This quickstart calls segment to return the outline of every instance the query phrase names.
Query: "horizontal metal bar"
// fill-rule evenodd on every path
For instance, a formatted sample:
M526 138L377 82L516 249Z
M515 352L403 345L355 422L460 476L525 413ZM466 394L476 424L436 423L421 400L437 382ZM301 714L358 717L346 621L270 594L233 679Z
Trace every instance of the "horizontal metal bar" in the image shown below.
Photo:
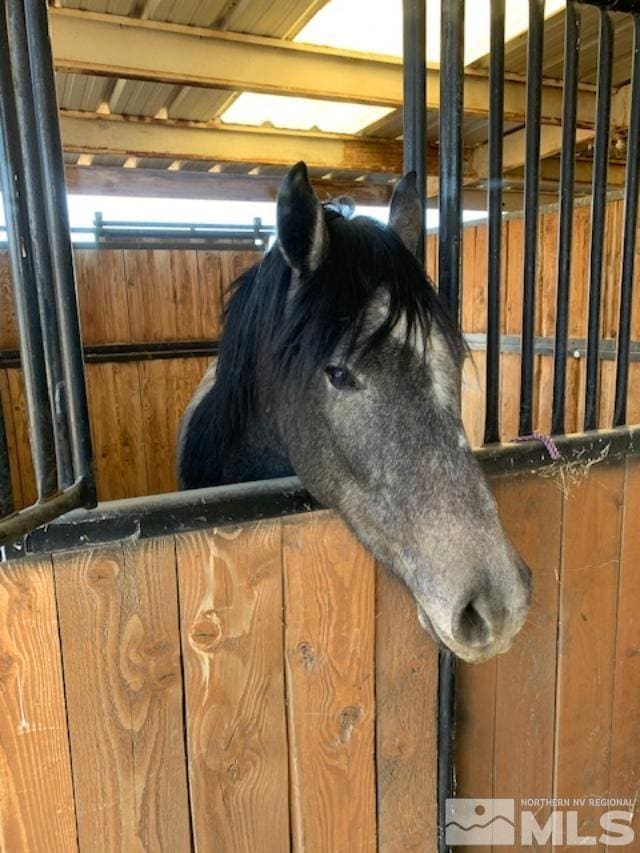
M219 342L204 340L120 344L89 345L84 347L84 363L101 363L180 358L210 357L217 356L219 349ZM568 358L577 359L585 357L587 352L587 340L583 338L569 338L567 344ZM521 338L517 335L502 335L500 339L500 353L519 354L521 349ZM554 355L554 338L538 336L534 340L534 355L549 356ZM485 351L487 346L487 337L485 333L466 333L464 338L471 351ZM20 368L20 353L16 350L0 350L0 368ZM598 360L616 360L616 341L612 339L600 339ZM640 341L630 342L630 362L640 362Z
M583 338L569 338L567 342L567 358L579 359L585 357L587 350L587 340ZM500 341L500 352L520 354L521 348L521 339L519 335L502 335ZM554 354L554 338L538 336L534 340L534 355L550 356ZM615 339L600 339L598 356L600 360L616 360L616 343ZM466 333L465 340L472 351L484 351L486 347L486 335L482 333ZM640 342L630 343L630 361L640 361Z
M217 342L195 340L188 341L94 345L84 347L84 363L98 363L121 362L161 359L205 357L217 355L219 347ZM17 350L0 350L0 368L19 368L21 364L20 355Z
M46 553L83 546L87 547L125 539L147 538L236 523L310 511L319 507L295 477L188 491L105 503L92 510L76 510L52 523L25 536L22 542L6 548L5 559L38 553Z
M32 530L48 523L85 502L93 487L86 480L80 479L64 490L42 501L12 514L0 520L0 560L9 559L8 553L19 556L23 548L21 537L29 536Z
M320 507L302 486L296 477L226 486L104 503L91 510L76 510L27 535L19 543L5 547L3 560L76 548L85 548L125 539L140 539L311 511ZM640 454L640 427L600 431L559 437L556 441L565 463L618 460L629 454ZM474 452L488 476L537 470L549 464L550 460L544 447L537 441L516 442L479 449Z

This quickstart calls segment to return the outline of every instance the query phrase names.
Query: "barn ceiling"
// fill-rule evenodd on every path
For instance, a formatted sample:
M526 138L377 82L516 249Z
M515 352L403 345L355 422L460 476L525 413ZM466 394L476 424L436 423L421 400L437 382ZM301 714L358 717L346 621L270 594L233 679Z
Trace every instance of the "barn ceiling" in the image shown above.
M209 175L203 192L243 194L249 197L272 197L278 180L290 162L307 159L316 182L334 190L345 185L371 200L385 200L402 164L401 64L399 58L296 43L294 39L326 4L325 0L86 0L60 0L49 7L62 132L71 190L112 189L132 187L143 171L148 192L152 173L170 172L160 183L163 192L194 193L197 176ZM488 59L482 55L467 66L465 78L465 181L469 203L479 202L486 170ZM542 152L549 177L554 174L560 148L561 86L564 27L563 10L545 21L545 42ZM506 44L507 110L505 149L516 196L524 155L524 111L526 88L526 35L518 35ZM587 188L595 102L598 12L585 6L583 16L578 115L580 154ZM615 85L624 89L613 106L613 119L620 129L611 156L624 156L625 87L630 75L632 32L629 16L616 15ZM431 66L428 73L428 142L432 193L437 191L439 71ZM284 105L284 124L299 124L305 131L274 127L260 97L277 95L305 99ZM325 101L314 125L301 115L309 98ZM252 92L253 101L243 104L241 93ZM325 132L336 125L349 132ZM105 168L117 173L104 177Z

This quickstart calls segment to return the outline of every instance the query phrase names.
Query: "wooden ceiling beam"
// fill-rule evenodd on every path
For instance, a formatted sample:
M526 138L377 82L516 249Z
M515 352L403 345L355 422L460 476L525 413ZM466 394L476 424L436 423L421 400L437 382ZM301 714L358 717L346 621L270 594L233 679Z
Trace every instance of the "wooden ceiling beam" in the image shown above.
M402 106L402 65L399 59L318 47L288 41L75 10L49 8L55 67L62 72L99 75L227 90L291 95L350 102L373 104L398 108ZM464 110L467 115L488 116L488 81L485 73L466 70L464 77ZM526 111L526 80L509 77L505 82L505 121L524 122ZM542 93L542 124L560 125L562 113L562 87L545 82ZM592 88L580 88L578 96L578 126L592 128L595 112L595 94ZM438 111L440 106L440 75L438 69L428 68L427 73L427 109Z
M78 194L116 195L131 197L174 198L219 201L274 201L282 178L275 176L242 176L219 173L165 170L141 168L130 170L114 167L68 165L65 170L68 192ZM358 181L311 179L320 199L324 200L346 194L360 204L371 205L386 205L391 197L392 185Z
M70 152L184 160L215 161L267 165L288 166L303 158L309 166L338 170L400 174L402 169L402 144L397 141L361 137L281 131L269 128L252 128L210 123L177 122L112 115L108 116L62 110L60 114L61 132L64 149ZM428 153L428 168L431 174L437 174L437 148L431 146Z

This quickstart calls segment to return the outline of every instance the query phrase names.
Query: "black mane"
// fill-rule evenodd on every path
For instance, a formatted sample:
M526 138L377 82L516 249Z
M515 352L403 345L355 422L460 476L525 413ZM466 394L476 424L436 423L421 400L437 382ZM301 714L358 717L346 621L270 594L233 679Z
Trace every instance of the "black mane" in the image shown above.
M225 482L222 465L248 426L261 420L258 375L262 385L273 388L287 381L301 393L319 366L325 366L341 341L346 343L346 354L369 352L385 340L403 317L408 339L417 329L426 336L434 320L459 360L465 351L461 336L451 322L440 299L415 258L392 230L368 217L347 218L330 203L323 208L329 236L329 253L315 272L302 275L291 289L291 270L276 243L260 262L236 279L225 315L224 333L221 340L215 384L202 400L190 420L182 464L188 465L191 459L211 459L211 468L196 479L202 483ZM387 312L376 329L363 328L370 299L382 287L388 293ZM205 455L195 450L205 440L209 449Z

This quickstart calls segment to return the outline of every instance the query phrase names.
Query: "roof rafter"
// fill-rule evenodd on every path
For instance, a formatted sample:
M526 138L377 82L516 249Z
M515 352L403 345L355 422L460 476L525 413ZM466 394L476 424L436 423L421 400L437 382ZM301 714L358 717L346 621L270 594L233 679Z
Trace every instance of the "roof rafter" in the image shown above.
M49 12L55 64L59 71L143 80L228 90L270 93L397 107L402 106L402 64L398 59L312 46L279 39L252 36L53 7ZM488 114L488 80L484 73L467 71L464 76L464 106L466 114L484 116ZM526 85L525 80L508 78L505 82L505 121L525 121ZM562 86L546 82L542 92L542 124L560 125L562 113ZM580 89L577 108L578 126L592 128L595 114L595 92L590 87ZM427 109L438 110L440 103L440 72L430 67L427 71Z
M402 145L399 141L349 136L282 131L270 128L250 128L210 123L176 122L61 110L61 132L64 149L70 152L191 160L214 161L287 166L303 158L310 165L333 170L353 170L400 174L402 169ZM438 154L436 147L430 145L427 158L429 174L437 174Z

